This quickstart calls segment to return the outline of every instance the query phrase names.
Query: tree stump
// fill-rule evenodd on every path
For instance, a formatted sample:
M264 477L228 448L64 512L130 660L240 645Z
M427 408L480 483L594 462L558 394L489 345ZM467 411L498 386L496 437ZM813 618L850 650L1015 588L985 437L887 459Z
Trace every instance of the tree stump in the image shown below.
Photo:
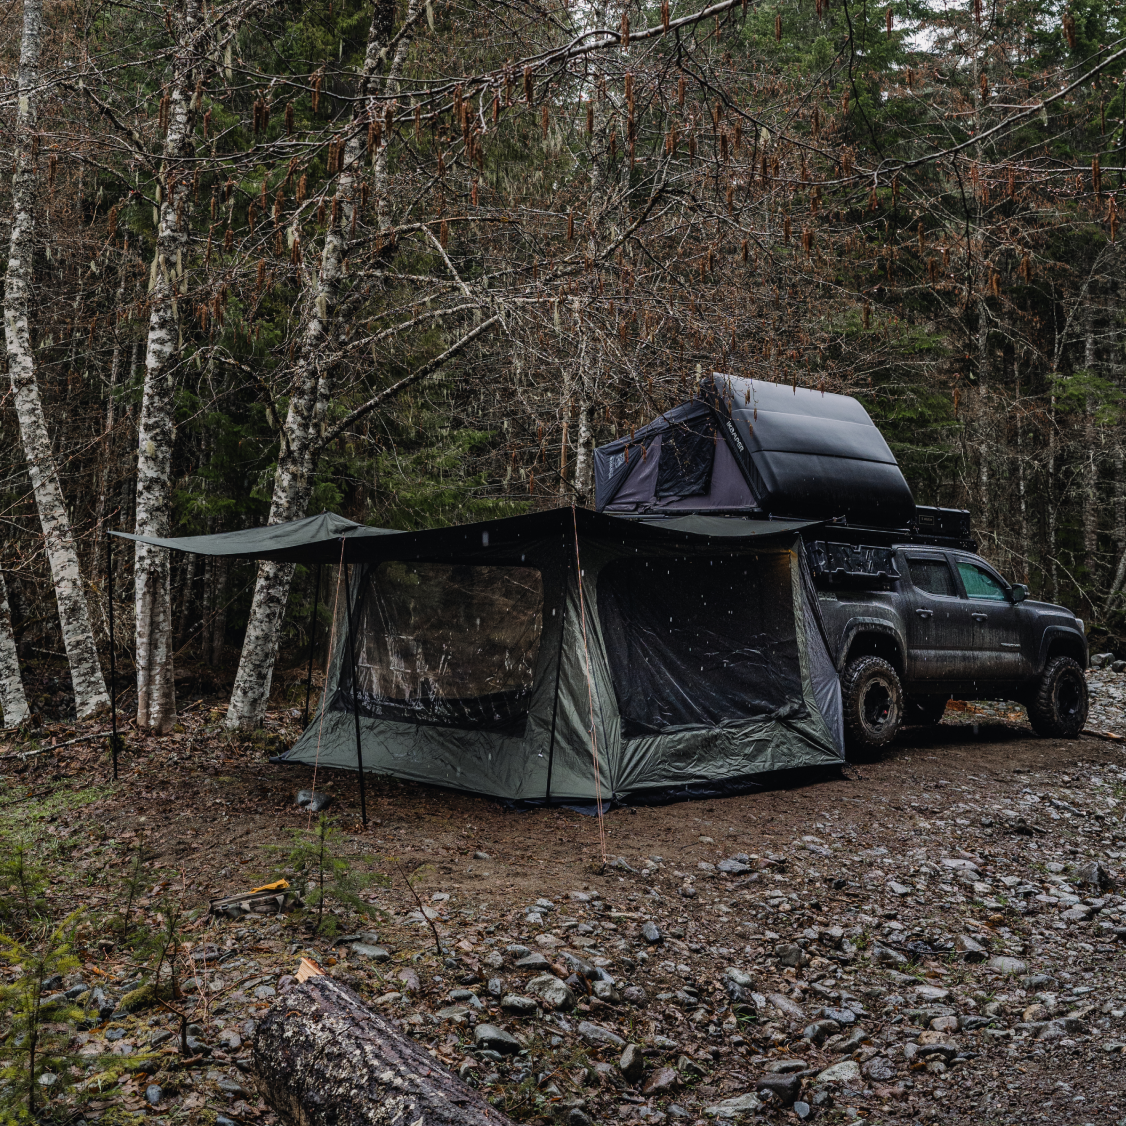
M356 992L324 975L313 975L287 989L260 1022L252 1045L258 1088L268 1104L287 1122L308 1126L508 1126L516 1124L429 1055L425 1049L366 1006Z

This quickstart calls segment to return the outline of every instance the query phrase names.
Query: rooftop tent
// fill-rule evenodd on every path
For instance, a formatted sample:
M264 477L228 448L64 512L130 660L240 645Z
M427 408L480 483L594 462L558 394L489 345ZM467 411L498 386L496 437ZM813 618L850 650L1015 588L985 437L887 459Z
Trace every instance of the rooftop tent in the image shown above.
M361 535L345 530L333 541L313 540L307 557L291 542L286 558L352 562L351 605L341 612L321 710L281 761L357 769L356 713L363 770L514 800L586 801L652 793L719 792L762 772L842 762L840 691L798 534L805 523L690 516L637 521L566 508L494 521L427 531Z
M905 530L917 513L912 494L889 447L861 404L852 397L716 373L702 384L700 398L671 410L653 423L595 451L597 511L632 513L678 510L734 509L794 518L827 519L844 516L850 524Z

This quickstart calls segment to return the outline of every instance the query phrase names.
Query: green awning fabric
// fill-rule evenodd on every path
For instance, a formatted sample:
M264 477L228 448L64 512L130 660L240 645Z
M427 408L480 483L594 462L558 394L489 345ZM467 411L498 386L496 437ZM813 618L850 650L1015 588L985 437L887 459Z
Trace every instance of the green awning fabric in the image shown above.
M577 527L578 531L637 542L684 541L707 539L764 539L788 537L817 522L729 518L705 515L636 519L595 513L585 509L561 508L473 524L405 532L362 525L330 512L290 522L210 535L169 538L145 537L121 531L110 532L115 536L187 553L232 558L301 563L367 563L389 558L420 558L488 548L492 554L505 547L517 555L522 545Z

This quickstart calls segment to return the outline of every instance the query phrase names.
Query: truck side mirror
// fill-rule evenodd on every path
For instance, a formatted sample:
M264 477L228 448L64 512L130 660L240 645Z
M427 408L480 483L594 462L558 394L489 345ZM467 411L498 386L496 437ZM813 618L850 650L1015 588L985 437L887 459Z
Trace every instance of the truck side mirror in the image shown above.
M1023 584L1012 584L1011 591L1012 602L1015 604L1025 601L1029 595L1029 591L1027 586Z

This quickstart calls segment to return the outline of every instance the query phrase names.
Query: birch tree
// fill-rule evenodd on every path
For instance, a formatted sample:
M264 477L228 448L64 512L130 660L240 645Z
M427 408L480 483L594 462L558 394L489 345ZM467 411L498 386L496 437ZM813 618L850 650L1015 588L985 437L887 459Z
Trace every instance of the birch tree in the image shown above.
M372 15L363 65L356 91L356 104L331 200L331 210L318 268L306 270L303 306L304 325L297 354L287 415L282 431L268 523L275 524L305 517L313 469L332 389L332 365L324 359L344 284L344 269L366 147L367 124L372 118L372 98L378 93L393 97L422 7L420 0L409 0L405 21L397 36L393 36L395 0L377 0ZM252 729L260 724L268 703L281 628L294 569L293 563L263 562L259 567L247 630L226 720L228 729ZM375 154L375 191L377 199L386 199L387 147ZM290 237L300 251L300 235L295 218ZM390 50L394 50L385 76L381 75Z
M52 577L64 643L72 678L78 717L91 716L109 703L92 633L90 616L69 517L58 474L37 378L30 324L36 201L39 174L38 155L37 111L40 94L39 63L42 35L42 0L25 0L19 64L12 185L12 222L4 294L4 319L6 348L13 400Z
M13 630L6 584L0 572L0 708L3 714L3 722L6 727L18 727L26 722L30 714L23 686Z
M161 204L155 252L150 275L150 303L143 397L138 427L136 534L164 538L170 534L171 483L177 359L181 336L179 298L187 289L185 258L190 248L190 229L193 135L200 96L197 35L202 21L199 0L186 0L179 22L179 39L170 86L160 109L168 116L160 175ZM172 618L168 551L140 542L136 544L134 577L138 724L160 734L171 731L175 715Z

